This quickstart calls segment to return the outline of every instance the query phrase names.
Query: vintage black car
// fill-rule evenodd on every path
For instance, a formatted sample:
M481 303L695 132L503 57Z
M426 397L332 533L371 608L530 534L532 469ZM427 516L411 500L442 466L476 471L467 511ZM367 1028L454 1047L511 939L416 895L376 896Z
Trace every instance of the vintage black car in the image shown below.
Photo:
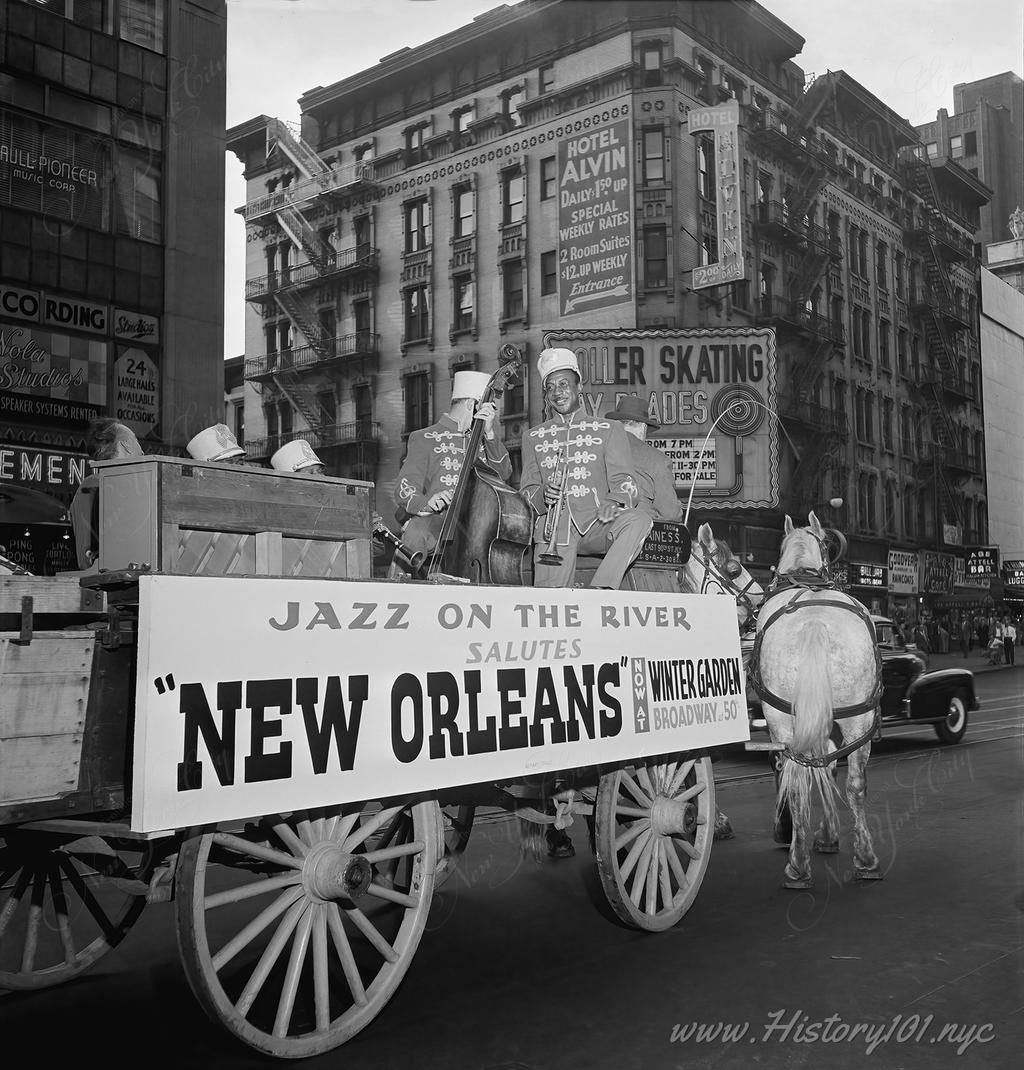
M928 654L906 640L899 626L887 617L871 616L882 661L883 688L880 731L889 726L904 724L931 724L942 743L958 743L965 735L969 712L979 708L972 672L957 668L928 671ZM747 682L747 701L752 735L767 730L759 698ZM743 647L745 665L753 642L744 641Z

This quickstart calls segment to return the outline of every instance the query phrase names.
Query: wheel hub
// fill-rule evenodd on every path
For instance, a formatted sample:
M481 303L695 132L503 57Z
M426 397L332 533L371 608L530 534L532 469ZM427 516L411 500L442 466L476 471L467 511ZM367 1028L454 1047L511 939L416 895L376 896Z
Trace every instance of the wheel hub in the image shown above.
M363 856L347 853L338 844L326 843L313 848L305 860L303 868L303 883L310 897L322 901L353 900L362 895L370 885L373 874L372 866Z
M658 795L654 801L651 811L651 823L654 833L660 835L678 835L691 833L696 826L696 809L691 802L681 802Z

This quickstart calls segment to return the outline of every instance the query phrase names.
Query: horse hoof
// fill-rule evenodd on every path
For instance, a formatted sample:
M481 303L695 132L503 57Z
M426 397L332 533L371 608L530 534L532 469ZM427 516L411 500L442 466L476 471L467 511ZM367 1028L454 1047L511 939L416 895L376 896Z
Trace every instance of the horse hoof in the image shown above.
M783 883L783 888L793 890L803 890L813 888L813 882L811 879L801 880L794 880L786 879Z
M883 876L878 868L868 869L857 868L854 873L855 879L859 881L871 881L883 879Z
M817 853L828 854L834 854L839 852L839 845L838 841L831 841L827 842L815 840L814 845L814 849Z
M719 813L716 818L713 836L714 840L728 840L734 838L735 834L728 817L723 813Z

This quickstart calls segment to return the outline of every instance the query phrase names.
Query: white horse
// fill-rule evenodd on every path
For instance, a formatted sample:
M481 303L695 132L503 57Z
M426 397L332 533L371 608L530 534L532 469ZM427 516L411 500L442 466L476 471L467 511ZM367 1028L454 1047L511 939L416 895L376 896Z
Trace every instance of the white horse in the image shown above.
M757 611L765 592L753 578L724 540L716 539L709 524L703 522L698 529L698 537L687 562L680 573L681 587L688 593L727 595L735 599L737 608L737 621L741 636L753 626ZM714 837L718 839L731 839L734 833L727 815L716 808Z
M825 533L813 511L807 528L796 528L787 515L777 574L758 615L750 677L761 696L771 740L785 744L776 809L776 839L783 841L779 826L787 807L792 817L792 834L784 882L786 888L808 888L812 883L807 837L813 790L817 789L824 815L813 844L816 851L835 854L839 846L838 789L828 766L847 754L846 797L853 814L855 877L862 881L881 877L865 815L866 768L879 712L882 671L870 617L861 603L831 586L822 549Z

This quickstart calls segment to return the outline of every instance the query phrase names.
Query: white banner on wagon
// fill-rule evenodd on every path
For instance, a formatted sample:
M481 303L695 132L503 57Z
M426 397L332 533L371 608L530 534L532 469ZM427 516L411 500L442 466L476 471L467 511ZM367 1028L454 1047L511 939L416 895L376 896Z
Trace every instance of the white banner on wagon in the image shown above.
M131 828L144 833L602 764L747 740L749 735L735 603L721 596L238 577L209 577L141 576Z

